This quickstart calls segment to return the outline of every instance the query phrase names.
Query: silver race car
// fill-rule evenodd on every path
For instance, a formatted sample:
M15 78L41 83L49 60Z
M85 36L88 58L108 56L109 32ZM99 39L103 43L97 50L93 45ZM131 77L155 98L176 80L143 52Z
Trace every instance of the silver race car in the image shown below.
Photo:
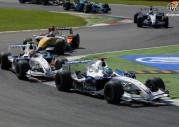
M151 7L147 8L141 8L140 12L137 12L134 16L134 23L136 23L138 27L148 26L148 27L152 26L150 27L163 27L168 28L169 24L169 18L166 16L165 15L163 12L158 12L158 9L156 8Z
M135 74L131 73L125 73L124 71L120 70L113 71L112 69L108 67L107 63L105 62L105 58L100 58L97 60L83 60L67 62L63 65L61 70L56 74L55 81L56 86L59 91L64 91L73 90L92 95L97 96L101 96L105 98L108 103L110 103L115 104L120 102L121 101L131 102L136 101L143 101L152 102L157 99L168 96L168 92L165 91L165 85L162 79L158 77L152 78L147 80L145 84L137 80ZM86 68L86 72L81 73L80 71L73 71L71 66L75 64L79 65L81 63L87 63L88 61L88 64ZM81 68L83 67L79 67L77 68Z
M45 51L41 51L37 52L36 48L38 47L34 44L28 44L24 45L20 44L21 45L10 45L9 50L10 51L14 50L13 51L15 52L4 53L2 52L0 56L0 63L1 69L7 70L9 69L16 73L17 77L20 79L26 79L29 77L53 77L62 66L62 65L66 59L65 58L53 56L49 53ZM15 55L19 53L17 52L19 51L15 50L12 49L16 49L19 48L22 50L20 54L21 55Z

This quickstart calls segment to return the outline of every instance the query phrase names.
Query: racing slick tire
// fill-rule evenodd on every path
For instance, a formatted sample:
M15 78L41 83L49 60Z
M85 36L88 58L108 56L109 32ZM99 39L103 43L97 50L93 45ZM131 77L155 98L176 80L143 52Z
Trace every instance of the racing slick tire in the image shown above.
M0 55L0 59L1 69L7 70L8 69L11 67L11 64L9 60L8 59L8 55L10 55L10 53L1 53Z
M60 56L62 57L57 57L56 60L55 65L56 69L61 69L63 64L65 64L65 62L69 61L64 57Z
M58 55L63 55L65 51L65 41L61 39L58 39L54 49L54 52Z
M41 4L43 5L47 5L48 4L48 0L41 0Z
M71 3L67 1L68 2L64 2L63 5L63 9L66 10L70 10L71 6Z
M137 25L138 27L142 27L143 25L144 17L143 16L139 16L137 19Z
M18 79L22 80L26 80L27 78L26 73L30 68L29 63L25 60L21 60L17 62L15 70L16 72L16 76L17 74Z
M153 92L155 92L159 90L160 89L163 91L165 91L165 85L163 80L159 77L152 77L154 78L147 79L145 83L146 86Z
M55 77L55 82L56 86L59 91L65 91L66 92L70 90L72 86L73 81L71 75L72 74L68 71L61 71L57 72L57 73Z
M138 11L134 16L134 23L137 23L137 18L140 13Z
M89 13L91 10L91 5L89 4L85 4L83 9L84 13Z
M25 3L27 1L25 0L19 0L19 3Z
M109 9L108 11L109 7L109 5L107 4L102 4L102 7L108 9L104 11L104 13L108 13Z
M164 17L163 21L165 22L164 27L167 28L168 28L169 24L169 19L166 15L166 17Z
M120 103L123 93L124 95L124 90L120 81L111 81L107 82L104 88L104 96L107 102L111 104L116 104Z
M73 39L71 45L72 48L79 48L80 42L80 35L79 34L75 34L74 36L73 34Z

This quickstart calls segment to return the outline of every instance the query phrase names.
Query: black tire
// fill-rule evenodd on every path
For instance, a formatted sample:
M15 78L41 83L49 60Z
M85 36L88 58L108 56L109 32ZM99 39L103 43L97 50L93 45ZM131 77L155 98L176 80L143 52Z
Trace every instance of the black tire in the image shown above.
M25 0L19 0L19 3L25 3L27 1Z
M18 78L19 79L23 80L27 79L26 73L30 68L29 63L25 60L21 60L17 62L16 67L16 74Z
M8 55L10 55L10 53L1 53L0 58L1 63L0 61L1 65L1 69L6 70L10 68L11 67L11 63L8 59Z
M106 9L104 12L104 13L108 13L109 9L109 5L107 4L102 4L102 7Z
M138 16L137 21L137 25L138 27L142 27L143 25L144 17L142 16Z
M63 9L66 10L70 10L71 8L71 3L69 2L64 2L63 5Z
M147 79L145 83L146 86L153 92L155 92L159 90L160 89L163 91L165 91L165 85L163 81L160 77L152 77L154 78Z
M137 18L139 14L139 12L137 12L134 16L134 23L137 23Z
M57 55L63 55L65 51L65 41L61 39L59 40L57 40L57 42L55 46L54 51Z
M55 82L56 86L59 91L65 91L66 92L70 90L72 86L73 81L71 75L72 74L68 71L61 71L63 72L59 71L56 75L55 78Z
M42 5L47 5L48 4L48 0L42 0L41 4L42 2Z
M80 42L80 35L78 34L74 35L73 34L73 39L71 45L72 48L79 48Z
M91 10L91 5L89 4L85 4L84 7L83 11L85 12L83 13L89 13Z
M120 103L122 96L124 93L124 91L122 85L120 81L110 81L108 82L107 82L104 88L104 96L107 102L112 104L116 104Z
M163 18L165 19L163 19L165 23L164 27L167 28L168 28L169 24L169 19L166 15L166 17Z
M65 57L59 56L61 57L57 57L56 60L55 65L56 69L61 69L63 64L66 64L64 63L68 61Z

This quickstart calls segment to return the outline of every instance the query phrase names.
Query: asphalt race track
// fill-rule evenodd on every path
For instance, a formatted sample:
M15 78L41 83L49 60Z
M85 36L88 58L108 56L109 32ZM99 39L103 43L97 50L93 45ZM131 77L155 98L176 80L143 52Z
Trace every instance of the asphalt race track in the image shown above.
M0 70L0 127L121 127L149 127L153 126L162 127L178 127L179 123L179 107L175 106L169 106L165 104L156 104L148 106L141 104L136 104L131 107L129 104L113 105L108 104L105 100L83 95L76 93L71 93L59 92L56 88L45 85L41 83L31 81L22 81L17 79L16 75L9 71ZM67 54L73 56L86 54L106 52L109 51L117 51L129 49L153 47L160 46L178 44L179 36L178 37L179 29L179 17L170 17L170 28L166 29L157 29L151 28L147 29L143 28L142 29L138 28L133 23L127 24L107 26L95 27L85 28L87 27L77 28L73 30L81 34L81 48L73 51L73 52ZM39 34L39 30L34 32L24 32L0 33L0 51L6 51L9 44L21 42L24 37L30 37L34 34ZM19 4L17 0L0 0L0 7L6 7L26 9L34 9L58 11L63 11L62 7L58 6L47 6L27 4ZM139 6L121 6L113 5L111 7L113 11L110 15L114 15L128 17L132 18L134 13L141 7Z

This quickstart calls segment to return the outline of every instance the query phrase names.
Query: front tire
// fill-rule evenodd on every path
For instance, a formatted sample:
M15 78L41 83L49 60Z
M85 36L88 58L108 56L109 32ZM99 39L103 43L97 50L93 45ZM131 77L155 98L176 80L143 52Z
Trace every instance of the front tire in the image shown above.
M151 78L147 80L146 79L145 85L153 92L155 92L159 90L160 89L163 91L165 91L165 85L163 80L159 77L155 77Z
M137 23L137 18L139 14L139 12L137 12L134 16L134 23Z
M59 71L56 75L55 78L55 82L56 86L59 91L65 91L66 92L70 90L72 86L73 81L71 75L72 74L68 71L61 71L63 72Z
M169 18L168 17L164 17L164 21L165 23L164 27L167 28L168 28L169 24Z
M120 81L110 81L108 82L107 82L104 88L104 96L107 102L111 104L116 104L120 103L122 96L124 93L124 91L122 85Z
M141 16L137 18L137 25L138 27L142 27L143 26L144 18L145 17Z
M16 74L18 78L19 79L23 80L27 79L26 73L30 68L29 63L25 60L21 60L17 62L16 69Z

